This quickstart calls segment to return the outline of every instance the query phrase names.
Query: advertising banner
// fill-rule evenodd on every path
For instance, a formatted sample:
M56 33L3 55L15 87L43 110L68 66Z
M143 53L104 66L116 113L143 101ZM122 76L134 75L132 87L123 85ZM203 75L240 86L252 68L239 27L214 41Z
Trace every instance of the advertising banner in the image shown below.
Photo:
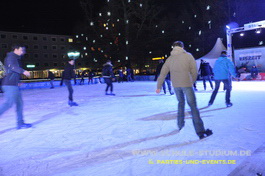
M258 68L259 72L265 72L265 47L254 47L256 48L238 49L234 50L234 56L235 66L238 68L245 67L248 69L246 70L251 70L252 66L254 66L254 65Z

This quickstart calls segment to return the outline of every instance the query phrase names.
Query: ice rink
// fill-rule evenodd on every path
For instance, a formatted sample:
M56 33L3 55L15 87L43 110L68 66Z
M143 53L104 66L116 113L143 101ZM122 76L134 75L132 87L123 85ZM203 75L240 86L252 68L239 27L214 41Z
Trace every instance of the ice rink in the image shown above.
M68 107L67 102L68 92L66 87L34 89L22 90L24 102L24 121L33 124L33 128L16 130L16 115L14 106L0 117L0 176L145 176L211 176L242 175L247 176L258 173L265 175L265 110L264 106L265 98L265 82L259 81L233 82L233 89L231 93L231 100L234 105L227 109L225 105L225 92L220 90L213 105L209 107L207 105L211 95L210 85L205 92L201 81L196 84L200 91L196 92L197 102L205 127L213 130L213 135L200 141L194 131L188 105L186 105L186 125L179 133L176 129L177 103L175 95L155 94L156 82L151 81L147 82L114 83L114 92L117 96L108 96L104 95L105 84L85 85L74 86L74 100L80 105L76 107ZM4 101L3 94L0 94L0 104Z

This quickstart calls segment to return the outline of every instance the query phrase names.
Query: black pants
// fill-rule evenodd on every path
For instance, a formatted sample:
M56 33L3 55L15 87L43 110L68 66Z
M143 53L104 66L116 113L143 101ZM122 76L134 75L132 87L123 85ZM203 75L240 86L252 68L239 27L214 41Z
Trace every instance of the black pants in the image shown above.
M106 90L105 88L106 93L110 87L110 89L111 93L113 91L113 87L112 80L111 78L104 78L105 82L107 85Z
M225 83L224 84L225 89L226 87L226 94L225 99L226 103L231 103L230 100L231 91L232 87L231 84L232 82L228 79L224 79L226 80L215 80L215 88L211 96L211 98L209 102L209 103L213 104L214 101L218 92L220 85L221 82Z
M206 80L208 80L212 89L213 89L212 81L211 80L210 75L206 75L208 76L203 76L203 83L205 91L206 89Z
M73 89L71 84L71 80L65 80L64 78L64 83L67 87L69 92L69 101L73 101Z

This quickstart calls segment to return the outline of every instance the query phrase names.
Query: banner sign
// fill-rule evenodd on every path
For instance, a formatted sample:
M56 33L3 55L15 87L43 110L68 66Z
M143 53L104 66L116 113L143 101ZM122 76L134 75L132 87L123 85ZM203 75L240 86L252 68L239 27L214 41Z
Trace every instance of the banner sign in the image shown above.
M265 72L265 47L256 47L256 48L238 49L234 50L234 56L235 66L238 68L245 67L249 70L251 70L252 66L254 65L258 68L259 72Z
M252 23L244 24L244 28L245 30L249 30L259 28L265 27L265 20L261 21L260 21Z

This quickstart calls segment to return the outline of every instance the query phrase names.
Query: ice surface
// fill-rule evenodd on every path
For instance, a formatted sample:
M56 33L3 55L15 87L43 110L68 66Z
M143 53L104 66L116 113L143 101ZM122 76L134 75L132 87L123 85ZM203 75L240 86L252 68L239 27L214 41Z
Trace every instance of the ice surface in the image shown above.
M14 106L0 117L0 176L48 176L52 175L61 176L87 176L91 175L100 176L144 176L148 175L157 176L179 175L184 176L203 176L207 175L216 176L228 175L250 156L235 156L235 153L254 151L264 143L265 125L265 112L264 108L265 92L265 82L260 81L244 82L233 82L233 89L231 95L232 107L226 109L225 102L225 92L220 90L212 107L207 107L208 102L211 95L211 90L203 91L202 82L198 82L197 86L199 90L196 94L198 107L206 128L212 129L214 133L211 137L202 140L198 140L193 127L188 105L186 105L186 125L179 133L176 129L177 103L175 95L155 94L156 82L145 82L115 83L114 88L115 96L108 96L104 95L105 84L74 86L74 100L80 105L76 107L68 107L67 102L68 93L66 87L57 87L53 89L34 89L22 91L24 102L24 120L28 123L34 123L32 129L15 130L16 118ZM208 160L235 160L236 164L189 164L190 160L195 161ZM173 160L183 163L168 164L166 160ZM5 100L0 94L0 104ZM220 151L228 153L218 156ZM203 155L203 151L208 153Z

